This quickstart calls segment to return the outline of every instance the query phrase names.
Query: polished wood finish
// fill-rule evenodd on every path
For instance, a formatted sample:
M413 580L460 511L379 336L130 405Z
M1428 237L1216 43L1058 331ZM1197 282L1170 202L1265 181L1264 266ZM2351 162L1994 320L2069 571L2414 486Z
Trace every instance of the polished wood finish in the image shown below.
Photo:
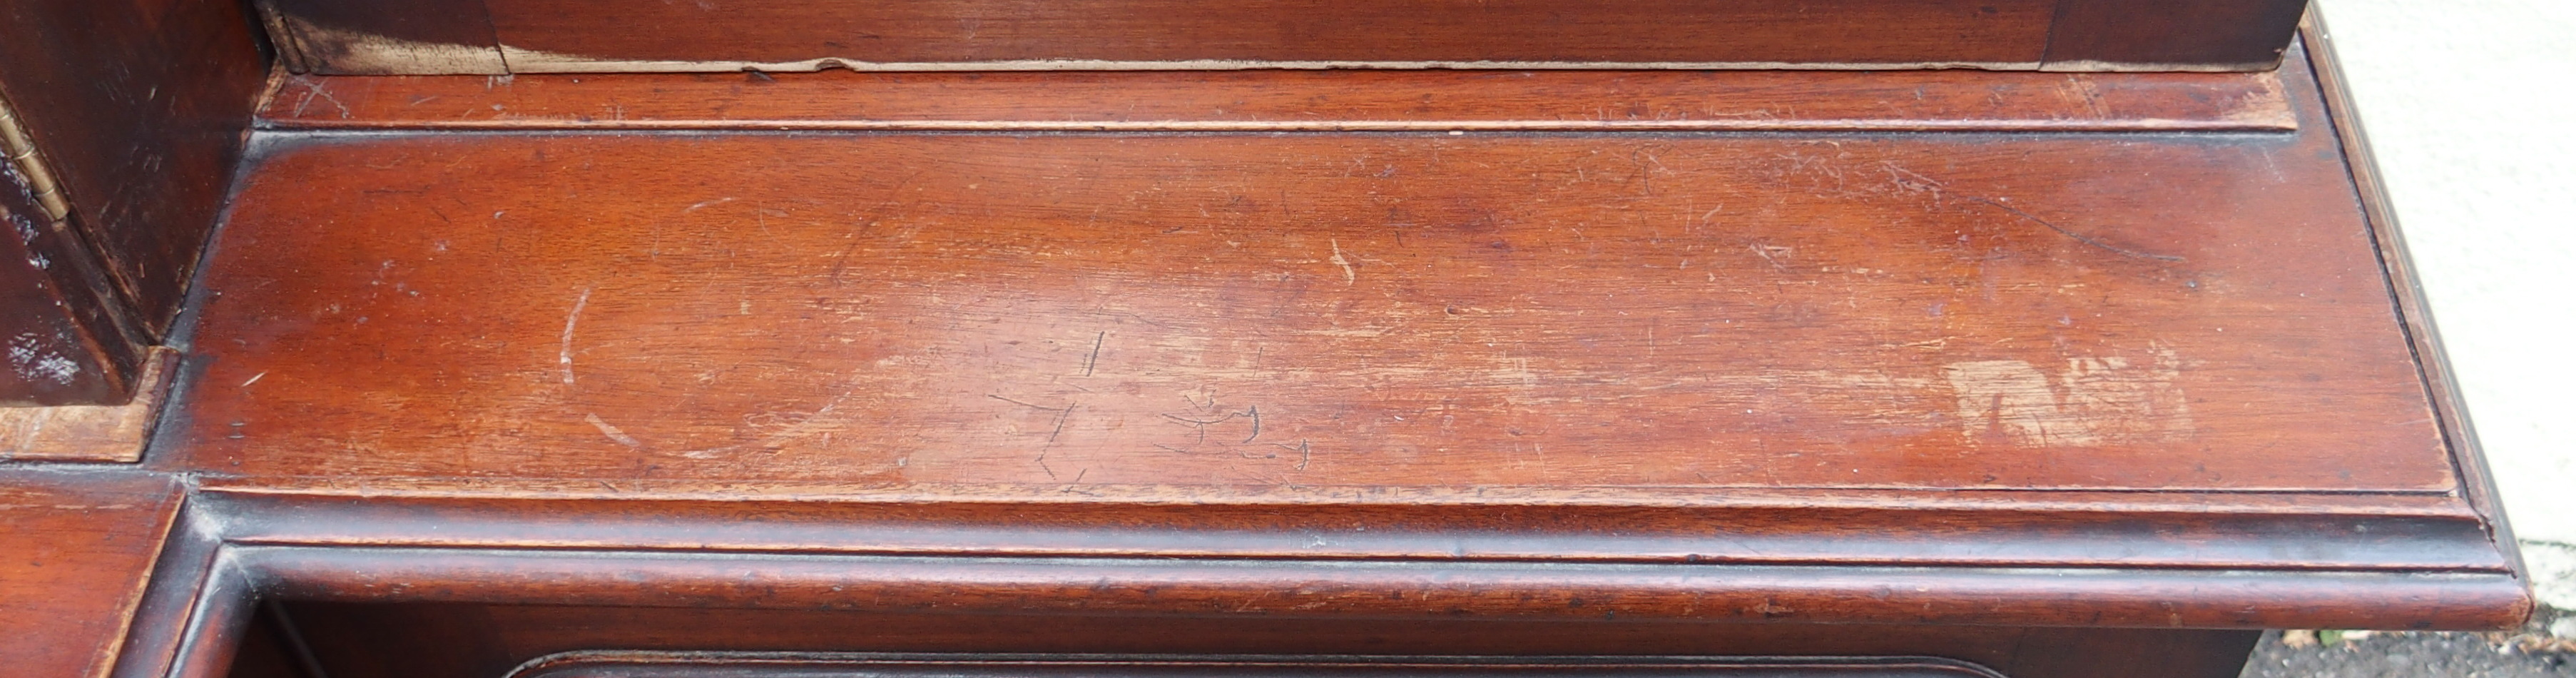
M1258 131L1337 130L1992 131L2287 131L2298 124L2274 73L2047 74L1950 71L1808 72L1780 71L1413 71L1319 71L994 73L808 73L696 75L521 75L501 80L473 77L286 77L268 99L259 124L271 129L537 130L541 129L1118 130Z
M11 676L86 678L102 677L119 654L126 629L179 502L178 487L161 475L86 471L42 471L9 466L0 470L0 611L0 662Z
M1964 67L2011 70L2266 70L2278 62L2303 3L2289 0L2134 3L2103 0L1847 0L1721 3L1663 0L1576 4L1554 0L1352 2L1348 0L1262 0L1221 4L1167 0L1084 0L1035 4L972 0L858 4L807 0L741 0L603 5L575 0L407 0L383 3L265 0L260 5L291 66L299 72L340 75L473 73L869 70L997 70L1390 67L1688 67L1867 69Z
M139 464L0 475L41 545L91 537L119 545L66 579L126 592L70 612L134 621L48 631L46 675L452 678L462 676L846 672L987 671L1183 674L1605 673L1551 662L1670 672L1672 663L1964 661L2014 678L2230 677L2262 627L2492 628L2521 622L2530 601L2355 142L2330 83L2299 52L2279 73L1328 71L289 77L272 81L224 228L193 299L172 405ZM426 59L478 38L451 12L375 37L343 30L400 12L316 9L283 29ZM41 585L12 573L0 596L33 600ZM289 43L289 62L356 58Z
M49 284L0 271L0 314L48 324L25 334L46 345L39 350L77 363L77 379L67 384L13 370L0 373L0 405L119 404L133 396L145 348L159 340L177 314L189 280L226 194L252 107L264 83L265 61L240 7L224 0L153 0L104 4L83 0L30 0L0 4L0 97L60 195L63 212L30 214L4 205L25 245L48 262ZM16 268L22 257L9 257L3 268ZM26 241L30 225L42 234Z
M273 144L238 199L198 341L224 349L188 405L186 454L196 468L251 475L752 480L951 484L1022 496L1127 487L1447 489L1620 497L1678 487L2451 492L2456 482L2408 346L2394 316L2375 250L2340 161L2336 141L2321 126L2298 134L2164 137L2108 145L2091 138L1409 135L1179 136L1055 135L316 137ZM2313 85L2299 80L2308 115L2319 115Z

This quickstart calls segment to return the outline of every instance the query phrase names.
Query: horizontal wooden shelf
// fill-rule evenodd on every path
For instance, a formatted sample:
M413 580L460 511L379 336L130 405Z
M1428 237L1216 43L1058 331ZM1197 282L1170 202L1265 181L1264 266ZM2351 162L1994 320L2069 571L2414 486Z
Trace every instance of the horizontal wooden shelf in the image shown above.
M146 469L198 477L186 542L212 549L185 588L215 601L250 586L316 614L443 625L438 615L663 606L761 611L757 624L789 626L798 614L1085 615L1126 620L1251 614L1265 619L1678 624L1876 624L2238 629L2386 625L2475 629L2512 621L2527 596L2444 426L2401 282L2310 71L2250 74L1334 72L287 77L276 80L200 292L184 386ZM678 618L639 617L616 634L688 626ZM182 666L214 666L223 655L181 647ZM2013 629L1960 642L2018 648Z
M94 404L0 415L0 590L0 667L96 677L763 675L1442 678L1858 677L2233 678L2264 628L2495 629L2522 623L2532 600L2329 61L2285 40L2304 2L2057 0L912 1L268 0L245 4L147 0L147 19L45 1L0 27L14 187L0 193L24 247L0 253L0 303L37 323L12 342L11 404Z
M192 392L183 448L198 467L254 475L899 482L1012 488L1093 485L1548 488L1616 497L1632 488L1972 489L2451 493L2458 483L2330 125L2308 118L2294 135L1599 135L1532 133L767 133L727 130L605 134L284 134L263 143L215 260L199 343L225 348Z

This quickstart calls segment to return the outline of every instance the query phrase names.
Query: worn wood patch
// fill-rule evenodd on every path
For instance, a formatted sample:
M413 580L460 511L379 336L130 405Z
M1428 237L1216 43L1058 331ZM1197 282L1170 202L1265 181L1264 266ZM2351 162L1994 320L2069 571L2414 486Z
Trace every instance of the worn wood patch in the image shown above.
M135 462L140 460L167 393L178 353L166 348L153 348L146 356L133 400L121 405L89 405L0 407L0 461L21 460Z

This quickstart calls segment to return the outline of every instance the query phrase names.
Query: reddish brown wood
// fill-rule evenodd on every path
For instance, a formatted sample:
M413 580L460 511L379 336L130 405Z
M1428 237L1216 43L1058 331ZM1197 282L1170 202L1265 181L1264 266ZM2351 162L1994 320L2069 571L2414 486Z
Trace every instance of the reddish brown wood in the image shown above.
M2055 70L2084 70L2269 69L2279 64L2309 3L2304 0L2159 0L2151 3L2126 0L2060 0L2056 8L2046 56L2047 68Z
M2530 599L2517 580L2503 573L2440 575L2273 571L2200 572L2168 569L1891 567L1620 564L1558 562L1468 563L1426 559L1371 561L837 556L628 551L385 549L264 546L239 548L236 563L273 584L266 590L283 598L371 602L453 601L490 603L936 611L963 614L1237 615L1286 618L1495 619L1574 623L1618 619L1718 622L1952 624L2264 629L2269 628L2393 626L2418 629L2494 628L2519 622Z
M8 467L0 470L0 611L0 663L10 675L53 678L102 677L118 655L130 617L178 504L177 487L164 476L132 473L50 472Z
M100 3L83 0L30 0L0 5L0 88L61 182L77 227L105 264L145 342L158 337L175 317L188 281L227 190L252 105L263 84L265 64L240 5L222 0L155 0L127 3Z
M1585 4L1537 0L1352 2L1345 0L1259 0L1218 4L1169 0L1089 0L1037 4L966 0L858 4L780 0L604 6L560 0L491 0L493 27L512 70L738 70L731 62L778 64L829 58L848 65L950 63L993 67L1027 62L1354 62L1785 63L1848 67L1961 63L2029 67L2039 61L2052 10L2047 0L1839 0L1817 3L1710 3L1675 0Z
M1421 71L1312 72L1308 71L971 73L784 73L772 75L522 75L498 80L479 77L289 77L265 100L261 124L274 129L677 129L1362 130L2127 130L2283 131L2297 126L2276 74L2269 73L2068 74L1949 71L1811 72L1789 71Z
M0 474L4 545L111 543L79 571L24 570L123 595L41 608L68 620L136 618L130 633L81 622L27 636L59 651L26 664L140 678L248 673L412 678L494 676L548 654L598 670L712 671L668 651L1144 653L1441 655L1932 655L1980 663L2020 678L2230 675L2261 627L2487 628L2519 623L2529 603L2413 302L2401 258L2334 102L2299 61L2278 75L1303 72L306 79L281 82L207 284L179 408L147 463L104 472ZM1693 97L1784 112L1751 124L1688 108ZM435 57L438 40L341 33ZM0 569L12 611L38 580Z
M2299 134L2098 138L1414 135L1168 136L1049 135L329 137L279 147L249 179L215 275L201 344L222 347L191 405L186 453L197 468L244 474L885 482L1061 489L1055 486L1585 488L1615 500L1628 487L1972 488L2452 492L2456 483L2332 136L2306 126Z

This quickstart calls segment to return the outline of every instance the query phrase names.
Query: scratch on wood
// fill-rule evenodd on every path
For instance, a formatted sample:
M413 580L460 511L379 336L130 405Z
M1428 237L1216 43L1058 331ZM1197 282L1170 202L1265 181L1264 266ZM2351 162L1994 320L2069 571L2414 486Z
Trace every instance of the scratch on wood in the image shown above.
M584 418L605 436L612 441L631 448L643 448L642 443L601 418L595 413L587 413Z
M2000 201L1977 196L1960 196L1969 200L1997 208L2016 216L2049 229L2084 244L2128 257L2174 262L2185 261L2184 257L2143 252L2116 246L2071 230Z
M1061 411L1055 419L1053 427L1047 439L1048 444L1054 443L1060 435L1066 421L1070 414L1074 410L1074 406L1068 405Z
M1339 266L1346 275L1346 286L1354 284L1356 279L1355 268L1343 254L1338 245L1337 239L1329 240L1332 250L1332 255L1329 261Z
M579 294L574 305L567 315L564 327L561 334L558 359L561 383L572 386L576 381L573 365L573 355L572 344L578 320L593 290L586 287Z
M1095 344L1085 362L1084 376L1088 377L1093 375L1098 357L1105 341L1105 331L1100 331L1095 339Z
M1021 401L996 394L988 394L988 398L990 398L1035 409L1047 411L1062 411L1069 410L1071 406L1060 408L1043 406Z
M2030 446L2087 446L2141 442L2165 442L2188 438L2194 432L2186 397L2177 385L2180 362L2169 350L2157 349L2150 364L2137 364L2122 356L2071 358L2055 379L2028 362L2016 360L1967 361L1948 364L1944 371L1957 399L1963 434L1971 441L1984 440Z

